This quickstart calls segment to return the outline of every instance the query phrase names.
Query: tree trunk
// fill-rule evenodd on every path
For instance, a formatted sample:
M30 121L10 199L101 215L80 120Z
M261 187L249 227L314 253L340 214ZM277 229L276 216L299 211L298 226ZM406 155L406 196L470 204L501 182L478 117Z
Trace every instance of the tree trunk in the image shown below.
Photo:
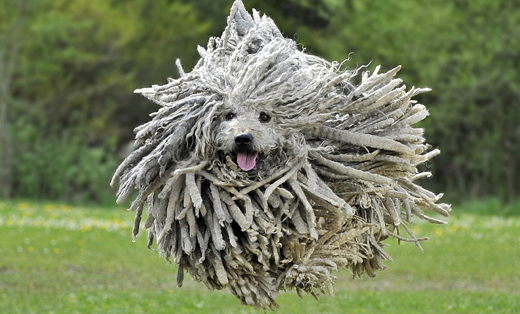
M8 110L7 98L4 92L3 88L1 88L0 95L0 197L10 198L12 196L13 172L13 165L12 142L9 126L8 115Z
M8 198L12 196L13 178L13 151L12 140L9 123L9 107L11 100L11 83L15 67L16 59L20 44L19 37L22 25L23 9L24 0L19 0L18 5L14 14L15 16L12 23L5 33L0 32L0 197L4 197Z

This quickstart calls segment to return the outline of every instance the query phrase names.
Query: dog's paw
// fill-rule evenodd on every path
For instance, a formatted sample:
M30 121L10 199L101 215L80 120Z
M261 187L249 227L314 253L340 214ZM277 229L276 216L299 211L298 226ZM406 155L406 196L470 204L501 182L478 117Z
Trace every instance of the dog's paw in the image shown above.
M333 295L333 287L336 277L331 274L331 270L337 270L335 263L327 263L327 265L319 265L313 264L309 265L299 264L295 264L289 267L280 277L278 283L279 289L288 290L296 289L299 295L304 291L316 297L319 293Z

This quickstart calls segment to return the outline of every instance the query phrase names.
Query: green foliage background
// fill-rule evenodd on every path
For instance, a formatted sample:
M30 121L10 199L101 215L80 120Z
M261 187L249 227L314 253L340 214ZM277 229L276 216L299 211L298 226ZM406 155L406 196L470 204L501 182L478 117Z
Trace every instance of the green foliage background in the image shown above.
M0 3L0 110L0 133L0 196L53 199L72 201L113 202L113 192L108 186L109 179L133 136L131 129L148 119L147 115L157 109L153 104L133 94L133 89L166 82L166 77L177 77L175 59L180 58L186 70L190 70L198 59L196 45L204 46L210 36L221 36L232 0L73 0L7 0ZM377 63L388 69L400 64L404 67L400 75L408 86L430 87L434 90L418 99L430 109L431 115L423 124L430 143L443 152L428 165L435 176L426 183L437 192L445 192L448 201L460 201L477 197L495 197L510 201L518 197L520 156L520 2L507 0L298 0L276 1L244 0L247 9L254 8L272 17L285 35L296 40L309 52L331 60L349 60L344 65L350 69L368 63L372 69Z

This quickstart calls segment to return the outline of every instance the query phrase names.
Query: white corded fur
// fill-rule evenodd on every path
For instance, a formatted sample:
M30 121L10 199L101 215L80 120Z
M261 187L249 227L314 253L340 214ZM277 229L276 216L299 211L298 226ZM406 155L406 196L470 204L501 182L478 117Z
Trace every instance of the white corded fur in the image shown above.
M418 242L425 239L416 237L408 226L414 215L434 223L444 223L426 215L425 210L448 216L450 205L436 203L440 197L416 184L414 180L430 175L418 172L416 167L438 154L438 150L429 151L422 130L411 126L428 115L427 109L411 98L428 90L413 88L408 91L395 76L399 67L382 74L378 73L379 67L372 73L356 71L340 71L338 65L299 51L294 41L284 38L271 19L254 11L251 17L238 0L233 5L226 29L221 38L211 38L206 49L199 47L201 59L191 72L185 73L178 62L181 77L165 85L135 90L162 106L149 122L136 128L136 150L118 167L111 184L119 179L118 203L124 201L136 189L140 192L130 207L136 211L134 237L138 234L143 208L147 207L148 215L145 225L149 232L149 246L156 240L160 254L178 264L178 286L182 284L184 270L212 289L229 288L243 303L262 308L276 306L275 298L281 290L305 291L315 296L320 293L332 293L335 278L330 272L349 267L355 275L375 275L375 271L384 269L383 260L390 259L381 242L391 236L403 241ZM245 130L255 136L255 148L261 155L253 173L241 171L232 155L234 134ZM258 123L257 112L267 112L273 119L268 123ZM230 112L240 114L242 118L230 121L224 117ZM402 227L410 236L402 236Z

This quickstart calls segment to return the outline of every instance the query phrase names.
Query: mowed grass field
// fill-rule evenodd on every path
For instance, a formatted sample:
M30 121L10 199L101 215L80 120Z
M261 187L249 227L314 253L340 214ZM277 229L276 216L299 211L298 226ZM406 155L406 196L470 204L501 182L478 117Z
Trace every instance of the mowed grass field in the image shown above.
M203 284L195 282L187 275L182 289L175 286L175 265L166 263L157 253L146 248L146 231L142 233L135 244L131 239L131 229L133 214L121 208L71 207L63 204L20 202L0 201L0 313L265 313L245 306L227 291L209 291ZM388 241L387 249L394 259L376 278L361 277L354 280L347 270L338 273L335 296L322 296L319 302L309 295L301 299L293 292L284 294L277 299L280 305L279 313L520 313L520 214L493 215L493 211L485 209L486 204L473 204L475 208L454 209L448 225L432 225L421 222L412 227L419 236L428 236L432 239L423 243L424 253L413 244Z

